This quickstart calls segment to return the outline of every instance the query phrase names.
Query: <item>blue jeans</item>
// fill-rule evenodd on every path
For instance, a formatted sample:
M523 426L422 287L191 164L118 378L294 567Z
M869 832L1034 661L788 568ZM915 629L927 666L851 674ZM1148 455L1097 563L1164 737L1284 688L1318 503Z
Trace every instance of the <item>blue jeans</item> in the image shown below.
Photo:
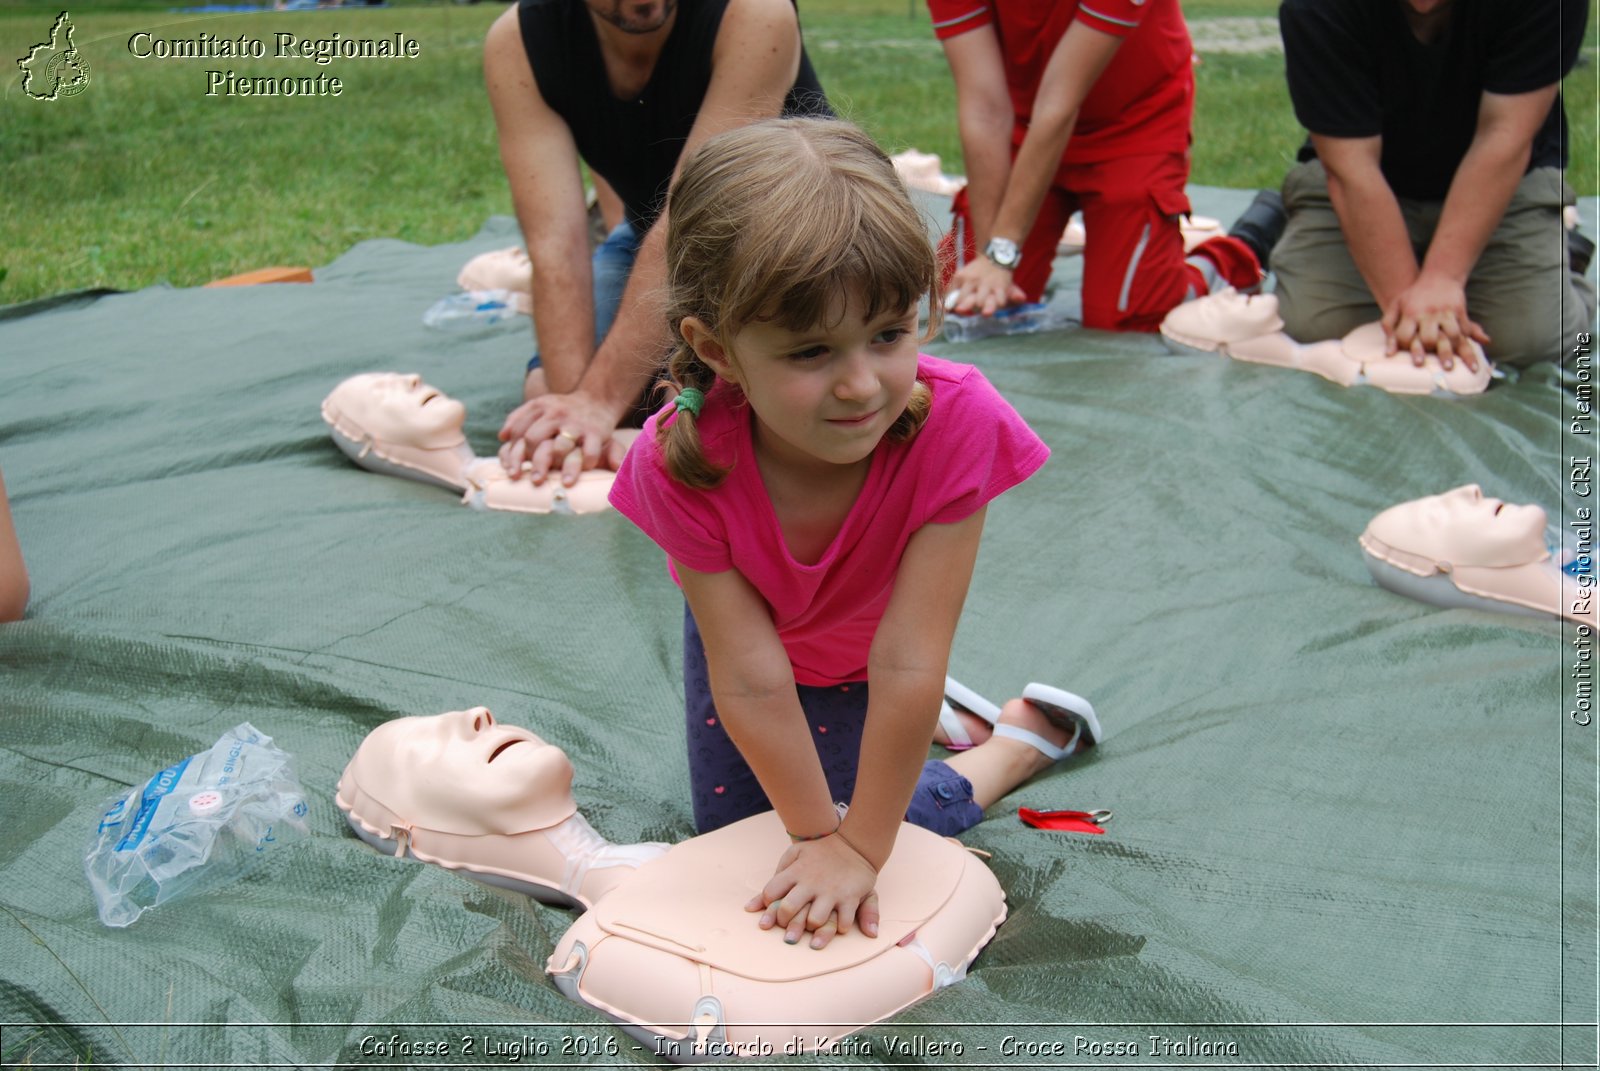
M628 221L624 219L595 250L592 256L594 321L594 338L597 347L609 331L616 317L625 288L635 262L642 237ZM536 351L528 362L526 370L530 372L541 365L540 356Z
M710 690L705 651L694 618L686 606L684 624L684 666L688 760L696 831L704 833L773 808L753 772L721 725ZM858 768L861 733L867 713L868 684L864 681L829 687L797 685L797 690L833 800L848 801L853 793ZM906 813L905 820L944 836L953 836L979 823L983 811L973 800L972 784L943 761L926 761Z

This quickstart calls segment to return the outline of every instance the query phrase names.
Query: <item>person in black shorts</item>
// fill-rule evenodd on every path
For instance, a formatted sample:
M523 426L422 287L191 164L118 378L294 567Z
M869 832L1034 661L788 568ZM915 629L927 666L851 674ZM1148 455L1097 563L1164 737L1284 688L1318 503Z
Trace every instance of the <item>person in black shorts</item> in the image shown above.
M1596 291L1583 275L1591 245L1574 233L1570 257L1563 234L1563 208L1575 200L1560 171L1566 164L1566 125L1558 83L1576 62L1588 14L1583 0L1288 0L1279 9L1289 89L1297 117L1311 135L1283 186L1288 225L1272 256L1280 308L1287 332L1302 343L1340 337L1358 325L1382 318L1393 352L1407 353L1419 364L1432 353L1448 368L1457 358L1474 365L1467 339L1479 341L1493 360L1512 365L1558 359L1594 321Z

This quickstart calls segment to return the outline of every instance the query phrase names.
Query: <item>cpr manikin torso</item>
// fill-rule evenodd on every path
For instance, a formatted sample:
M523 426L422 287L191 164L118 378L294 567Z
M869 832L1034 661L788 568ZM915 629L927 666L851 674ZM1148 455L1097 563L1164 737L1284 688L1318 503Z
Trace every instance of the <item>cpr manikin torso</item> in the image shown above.
M989 869L959 845L914 826L904 826L876 884L882 918L878 938L852 931L819 950L784 943L781 929L761 930L743 906L766 882L789 839L771 811L676 845L611 845L584 820L570 794L573 771L564 753L526 730L503 725L481 707L432 717L401 718L376 727L363 742L341 777L335 801L359 836L388 854L418 858L551 901L586 908L555 948L546 968L563 994L602 1011L658 1054L679 1062L817 1051L959 979L1005 917L1004 894Z
M1492 376L1491 366L1475 343L1470 343L1479 366L1470 372L1460 360L1448 371L1431 354L1420 368L1406 354L1388 356L1381 323L1364 324L1341 339L1301 345L1284 333L1275 295L1244 295L1231 288L1176 306L1163 321L1160 332L1171 349L1220 353L1238 360L1307 371L1344 386L1367 384L1397 394L1471 395L1484 392Z
M532 513L592 513L609 508L607 497L615 474L607 470L586 471L570 489L553 477L536 486L528 479L511 480L495 457L476 458L464 435L465 407L412 374L366 373L343 380L324 400L320 410L336 444L357 464L372 471L433 483L463 493L463 503L482 509Z
M1595 621L1589 598L1593 588L1557 564L1545 542L1547 516L1537 505L1511 505L1483 495L1478 485L1466 485L1450 491L1395 505L1374 517L1358 540L1373 576L1381 584L1407 596L1448 607L1468 607L1565 618L1588 625Z
M870 939L853 930L819 950L784 943L778 929L760 931L742 905L762 889L789 840L777 816L768 811L674 846L664 857L647 863L574 923L556 946L547 967L563 994L603 1011L670 1061L683 1062L826 1051L834 1041L893 1014L938 989L958 982L1006 916L1004 893L988 867L957 844L914 825L901 825L893 855L879 873L876 887L881 909L880 935Z

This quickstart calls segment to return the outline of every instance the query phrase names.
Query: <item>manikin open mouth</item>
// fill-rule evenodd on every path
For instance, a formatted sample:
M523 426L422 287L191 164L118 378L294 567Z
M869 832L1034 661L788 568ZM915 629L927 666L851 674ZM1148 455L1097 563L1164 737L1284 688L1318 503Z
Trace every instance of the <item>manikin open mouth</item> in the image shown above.
M529 743L526 739L520 737L516 737L505 741L495 747L486 760L487 763L491 763L511 746L521 743Z

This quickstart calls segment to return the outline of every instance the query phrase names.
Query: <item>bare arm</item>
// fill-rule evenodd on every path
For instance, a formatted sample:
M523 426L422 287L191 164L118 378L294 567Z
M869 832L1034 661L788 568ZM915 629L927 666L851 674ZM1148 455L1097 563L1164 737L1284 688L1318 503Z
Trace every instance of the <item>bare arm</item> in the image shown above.
M864 931L875 936L878 915L875 897L876 868L832 835L839 823L805 715L800 705L790 661L777 634L766 603L742 575L733 570L713 574L699 573L674 563L705 646L710 684L719 720L760 783L783 824L792 835L813 838L793 845L779 857L774 877L745 910L763 912L757 925L770 930L782 910L787 943L797 943L807 928L806 911L814 893L827 896L827 909L815 930L827 922L828 932L813 938L813 947L823 947L835 931L858 919ZM791 895L787 907L781 900L793 883L779 881L801 856L817 889L807 888L804 901ZM842 923L827 921L836 908Z
M3 478L0 474L0 622L20 620L23 616L29 594L29 581L10 510Z
M585 201L577 151L567 124L545 103L529 65L514 6L495 20L486 39L484 63L486 85L496 122L500 152L518 220L533 266L533 292L535 324L543 367L552 391L572 390L579 382L594 350L592 282Z
M1122 38L1074 21L1062 36L1046 65L1035 99L1028 130L1005 179L988 235L979 229L980 240L1001 236L1021 244L1031 229L1074 130L1082 104L1122 43ZM956 274L950 286L960 294L955 306L957 312L981 311L986 316L1015 300L1011 272L979 257ZM959 99L963 93L958 62L967 66L972 74L989 78L985 61L977 58L985 46L974 44L970 55L951 62ZM947 58L951 58L951 45L987 33L998 59L998 43L988 27L945 41ZM1010 117L1004 127L1009 146Z
M1469 316L1464 295L1467 280L1525 173L1533 140L1558 90L1554 85L1528 93L1513 95L1483 94L1475 136L1453 177L1438 224L1422 265L1417 264L1396 199L1379 170L1380 139L1312 138L1329 176L1329 191L1353 257L1381 309L1391 352L1405 350L1419 366L1429 354L1436 354L1445 369L1459 356L1469 369L1477 366L1467 339L1487 343L1490 337Z
M1421 269L1458 278L1463 284L1497 226L1527 170L1534 139L1554 101L1558 88L1555 84L1536 91L1517 95L1483 94L1474 139L1458 167L1446 199L1439 226Z
M991 24L942 41L956 89L958 124L967 176L967 196L976 243L981 250L993 233L993 221L1005 191L1011 168L1011 134L1015 119L1006 81L1001 46Z
M701 573L675 562L682 587L705 646L711 688L720 722L744 757L790 832L806 836L828 832L835 827L836 815L804 713L799 704L792 667L763 599L739 572Z
M1397 198L1380 170L1381 138L1331 138L1312 133L1311 141L1327 173L1329 195L1354 261L1381 309L1386 307L1416 279L1418 267Z
M523 452L533 464L532 477L539 481L554 463L553 447L546 444L562 430L577 431L582 447L569 452L561 466L563 482L571 484L582 470L598 466L606 443L633 401L646 389L670 343L670 336L656 297L665 283L665 237L668 216L665 208L643 239L614 324L573 390L531 400L512 414L499 434L517 456L507 460L518 463ZM706 140L723 131L778 114L799 70L800 42L797 14L790 0L731 0L723 17L714 49L710 84L673 176Z
M1476 365L1464 340L1490 341L1483 329L1468 318L1464 292L1470 273L1498 225L1527 168L1534 139L1556 96L1556 84L1519 95L1483 94L1473 141L1456 169L1437 226L1416 281L1385 309L1384 323L1397 348L1409 348L1414 357L1436 351L1443 366L1449 368L1451 355L1460 356L1469 368Z
M956 524L928 524L913 535L901 559L890 603L875 635L869 657L869 712L863 736L856 789L843 828L853 845L879 868L889 857L920 772L937 720L953 638L971 579L986 513L983 509Z
M853 798L837 835L791 846L751 909L765 909L761 925L781 925L792 944L807 930L814 931L812 946L820 948L856 923L868 936L876 936L879 912L874 898L861 898L861 861L875 874L889 858L921 770L937 719L951 644L973 568L984 517L983 511L952 525L927 525L911 538L897 571L891 601L876 632L869 656L869 704Z

